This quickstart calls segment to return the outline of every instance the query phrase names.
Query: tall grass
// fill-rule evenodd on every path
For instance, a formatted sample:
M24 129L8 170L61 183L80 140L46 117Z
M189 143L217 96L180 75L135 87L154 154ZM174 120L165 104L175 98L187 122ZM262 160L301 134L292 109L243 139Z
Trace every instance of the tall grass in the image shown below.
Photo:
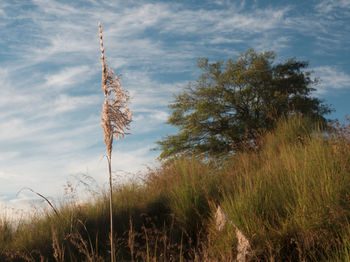
M114 75L114 73L112 69L106 65L104 53L101 24L99 22L99 32L102 68L102 88L105 100L102 109L102 123L101 123L104 133L104 139L107 151L107 155L109 175L109 184L110 188L109 192L110 214L110 235L111 257L111 261L115 262L115 255L113 239L113 207L112 203L113 195L112 170L111 164L112 160L112 154L113 136L116 140L125 135L125 129L127 129L132 119L132 114L128 108L127 103L129 99L128 92L122 89L120 78Z
M255 151L241 152L223 161L203 161L197 158L182 158L166 162L161 167L151 170L145 175L143 183L129 183L113 187L113 209L115 234L114 239L117 261L234 261L237 256L235 226L240 229L249 240L251 247L251 251L247 259L254 261L350 261L350 236L349 232L350 204L350 142L349 129L339 126L327 131L318 127L306 119L297 117L287 120L281 120L274 131L266 134L262 139L260 148ZM40 216L35 216L28 222L20 223L18 227L13 227L3 219L0 223L0 257L0 261L38 261L42 258L51 261L108 261L109 224L109 192L102 192L96 200L88 203L63 205L59 208L60 218L49 211ZM217 232L215 224L214 215L219 204L235 225L227 224L223 231Z
M280 122L275 132L266 135L263 149L256 153L244 153L236 155L228 165L235 167L231 175L235 187L229 186L226 190L222 203L223 207L237 226L245 232L253 244L255 258L265 260L271 257L283 261L317 260L322 257L326 257L339 247L340 236L346 236L350 212L349 200L350 188L350 154L349 139L333 132L329 138L320 132L311 132L310 123L300 118L295 118L289 121Z

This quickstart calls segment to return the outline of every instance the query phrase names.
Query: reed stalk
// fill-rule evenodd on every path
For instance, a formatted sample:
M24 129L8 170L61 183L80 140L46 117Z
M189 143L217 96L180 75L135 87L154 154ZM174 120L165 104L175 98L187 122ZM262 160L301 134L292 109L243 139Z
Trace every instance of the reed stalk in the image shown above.
M123 90L119 76L116 76L111 68L106 65L104 53L101 24L99 22L99 32L102 68L102 87L104 94L105 101L102 107L101 123L104 133L104 139L107 151L107 155L109 175L109 195L110 217L110 234L111 256L111 262L115 262L115 254L113 240L113 191L112 170L111 166L112 158L112 152L113 136L117 140L121 137L125 136L125 131L129 126L132 120L132 114L127 106L129 96L127 91Z

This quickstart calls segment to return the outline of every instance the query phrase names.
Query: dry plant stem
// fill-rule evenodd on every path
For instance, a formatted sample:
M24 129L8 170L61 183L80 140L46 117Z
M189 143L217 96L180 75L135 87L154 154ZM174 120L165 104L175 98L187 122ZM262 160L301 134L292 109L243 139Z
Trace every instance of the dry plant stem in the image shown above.
M105 102L103 106L102 121L104 132L105 141L108 153L107 159L108 159L109 178L110 194L109 204L110 212L110 242L111 262L115 262L114 252L113 233L113 216L112 193L113 190L112 185L111 162L112 145L113 139L113 134L111 135L108 129L111 129L107 127L109 127L108 108L107 87L106 66L104 56L104 52L102 34L101 24L99 22L99 27L100 47L101 51L102 73L102 88L104 92Z
M115 257L113 241L113 229L112 190L113 192L112 184L111 161L113 139L113 135L118 140L120 136L124 137L126 133L125 132L132 120L132 114L127 106L129 98L128 92L122 89L121 81L118 76L116 76L111 68L106 65L105 61L102 34L101 24L99 24L99 31L102 67L102 87L104 94L105 101L102 107L102 117L101 115L102 123L101 123L104 133L104 139L108 155L107 154L109 169L110 199L110 225L111 233L110 231L111 251L111 261L115 262Z
M110 202L109 200L110 208L110 233L111 251L111 261L114 262L115 260L114 256L115 256L113 240L113 208L112 204L113 196L113 190L112 184L113 186L112 180L111 163L111 156L112 155L108 156L108 163L109 175L110 197Z
M41 194L28 187L25 187L21 189L17 194L18 197L19 193L23 191L24 190L28 190L36 194L40 197L44 199L50 206L53 210L57 216L58 217L60 217L60 215L58 211L48 199L49 198L47 198Z

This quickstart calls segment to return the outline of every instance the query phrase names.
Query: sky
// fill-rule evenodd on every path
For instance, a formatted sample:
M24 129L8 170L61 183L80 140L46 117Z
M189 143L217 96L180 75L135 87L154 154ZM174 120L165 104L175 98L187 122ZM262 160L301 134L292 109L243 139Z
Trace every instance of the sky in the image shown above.
M167 106L173 100L174 94L180 93L189 81L195 81L200 73L195 64L200 57L207 57L211 62L235 57L249 48L253 48L258 52L273 51L278 54L277 60L282 62L292 57L309 62L309 69L314 71L313 75L321 80L313 95L323 99L336 110L328 117L343 120L350 111L350 0L267 1L193 0L176 1L118 0L78 0L72 1L58 0L0 0L0 211L24 210L29 206L38 204L38 197L28 190L19 192L23 187L28 187L54 200L63 196L68 182L76 186L86 175L93 178L95 187L105 188L108 179L106 153L100 121L101 107L104 98L101 87L101 66L98 33L98 21L102 24L105 53L108 65L121 77L124 89L128 90L131 97L130 107L134 117L129 136L114 143L113 164L114 177L116 182L145 174L148 167L155 167L158 163L156 159L160 152L152 149L156 147L156 142L166 135L176 133L176 128L165 124L170 112Z

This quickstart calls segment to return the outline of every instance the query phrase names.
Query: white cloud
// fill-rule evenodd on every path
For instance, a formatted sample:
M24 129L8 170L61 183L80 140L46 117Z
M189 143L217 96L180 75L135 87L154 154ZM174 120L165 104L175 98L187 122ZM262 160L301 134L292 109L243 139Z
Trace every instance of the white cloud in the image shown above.
M253 13L249 14L232 14L230 18L226 19L221 19L216 28L221 32L236 30L240 30L249 33L254 33L267 31L279 28L284 21L284 17L289 10L289 7L282 9L269 9L259 10Z
M0 141L5 142L5 141L9 142L13 141L14 142L28 141L34 137L38 137L37 135L41 132L46 130L54 126L54 121L41 122L39 126L38 123L26 121L24 118L12 118L5 122L0 122L0 131L1 129Z
M315 71L316 76L320 78L321 82L317 87L317 91L318 93L322 93L331 92L332 89L341 89L350 88L350 75L342 71L335 67L329 66L319 66L321 67L316 67L312 69Z
M53 15L62 16L69 14L74 15L72 14L77 14L79 13L78 10L71 5L66 4L52 0L32 0L33 3L42 9L45 13Z
M277 53L283 49L284 49L289 46L290 38L285 36L275 36L267 33L261 37L257 38L254 42L257 51L271 51L271 50Z
M65 68L64 69L57 73L46 75L45 78L46 82L45 83L45 88L50 88L55 87L62 88L66 88L75 84L83 82L91 76L90 72L91 72L90 68L86 65L82 65L82 66L71 67Z
M209 40L209 43L212 44L225 44L236 43L240 43L245 42L241 39L230 39L232 38L217 36L219 37L214 38L211 40Z
M137 112L145 112L144 110L145 108L152 109L162 107L166 108L169 102L172 98L173 94L177 93L186 85L187 81L180 81L172 83L161 83L153 79L149 74L142 72L129 71L124 74L122 78L124 86L128 88L130 92L131 99L131 103L130 105L132 109Z
M81 109L89 106L97 103L95 102L99 100L99 96L95 95L83 96L71 96L64 94L60 94L57 98L54 103L54 111L58 113L61 113L78 109Z
M350 1L348 0L324 0L320 1L316 6L316 10L317 10L322 13L329 13L333 11L338 8L343 9L350 8Z
M2 155L0 155L0 162L3 162L8 161L15 158L19 156L21 154L17 151L6 151L6 153ZM1 178L1 173L0 176Z
M155 115L154 113L152 117L157 120L163 122L167 121L167 120L169 116L170 115L166 112L162 111L159 111L155 113Z

